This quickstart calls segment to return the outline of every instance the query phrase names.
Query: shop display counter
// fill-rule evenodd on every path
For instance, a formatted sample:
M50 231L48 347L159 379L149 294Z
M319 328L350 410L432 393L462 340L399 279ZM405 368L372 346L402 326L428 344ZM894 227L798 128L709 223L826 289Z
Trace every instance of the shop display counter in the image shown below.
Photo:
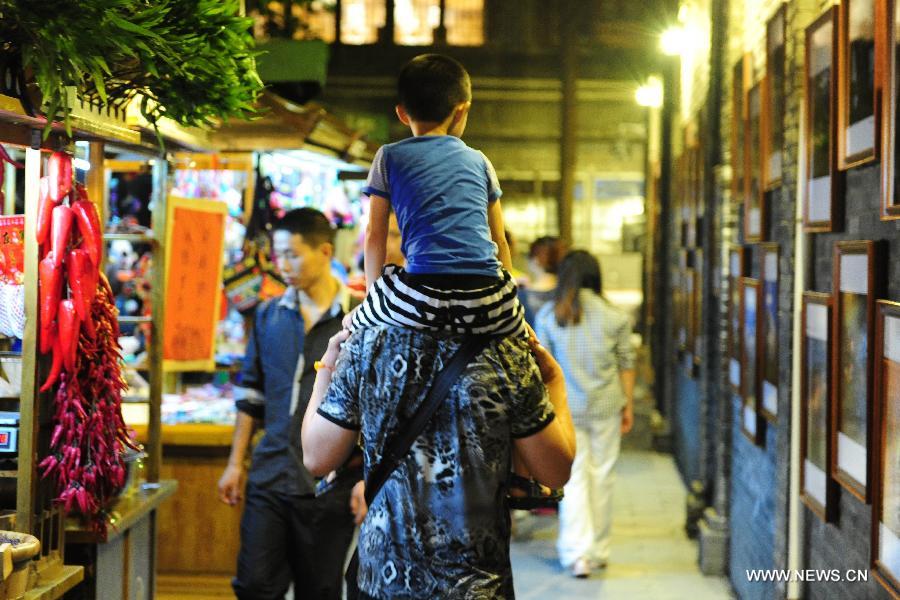
M168 575L234 575L239 544L239 529L242 506L227 506L218 500L217 484L227 464L234 429L233 425L203 424L163 424L161 433L163 449L162 479L178 481L178 492L159 509L157 527L160 543L157 566L158 573ZM135 429L139 440L146 439L146 428L137 425Z
M159 543L165 544L165 537L157 538L158 513L164 502L175 493L179 486L176 481L162 480L156 483L139 485L133 490L128 490L115 501L111 509L110 525L105 535L100 535L73 519L68 520L66 526L66 559L72 562L94 566L82 587L82 598L100 599L123 598L155 598L155 557L160 553Z

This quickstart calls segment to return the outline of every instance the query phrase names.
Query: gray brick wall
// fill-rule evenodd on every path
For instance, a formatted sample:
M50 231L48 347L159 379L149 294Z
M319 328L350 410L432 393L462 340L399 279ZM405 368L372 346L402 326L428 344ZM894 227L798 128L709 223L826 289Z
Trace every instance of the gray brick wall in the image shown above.
M844 197L845 230L840 232L813 235L811 260L813 265L812 280L807 287L816 291L833 292L833 249L835 242L843 240L883 240L887 242L886 265L880 275L886 287L888 299L900 300L900 221L884 222L879 219L879 188L880 166L875 164L848 171L846 175L846 189ZM867 569L870 561L871 507L841 488L839 492L839 512L836 523L826 524L804 507L806 527L803 542L807 550L808 568L834 569ZM808 583L806 588L809 598L831 598L888 599L890 595L870 576L869 583Z
M768 193L769 223L767 238L779 245L779 346L780 350L779 415L776 422L767 426L765 448L756 447L740 433L739 398L728 392L726 365L705 360L699 379L688 377L673 354L668 364L675 386L675 399L672 417L677 460L686 482L706 475L718 512L729 517L729 577L740 598L784 598L786 585L747 582L745 568L786 568L790 463L793 298L796 272L801 266L795 263L794 217L796 212L798 147L803 86L803 29L818 11L808 2L792 1L787 6L788 25L784 165L783 187ZM842 232L812 235L806 289L831 292L833 248L835 241L860 239L887 240L887 262L883 274L889 299L900 300L900 223L879 220L879 165L872 165L847 172L844 207L845 226ZM871 507L842 490L838 521L828 525L802 507L802 567L814 569L867 569L870 558ZM708 206L716 206L712 236L704 251L707 257L721 253L722 245L741 241L742 209L729 203L727 167L724 177L718 177ZM812 598L886 599L889 595L870 577L869 583L804 583L804 597ZM720 287L728 265L720 265L711 278L713 288L706 290L705 318L724 322L724 295ZM725 63L725 88L727 92L721 116L722 165L716 165L716 174L729 164L731 65ZM760 277L760 249L750 245L751 275ZM718 335L718 352L723 352L724 334L720 327L711 329ZM677 248L672 247L672 269L677 271ZM708 426L698 425L705 418Z
M735 591L742 600L763 600L777 597L774 584L770 582L749 582L745 571L751 569L776 569L772 551L775 534L775 510L773 486L776 471L773 448L774 428L768 427L766 449L761 449L744 436L740 428L741 399L735 396L733 400L733 434L731 478L731 508L730 517L729 576Z

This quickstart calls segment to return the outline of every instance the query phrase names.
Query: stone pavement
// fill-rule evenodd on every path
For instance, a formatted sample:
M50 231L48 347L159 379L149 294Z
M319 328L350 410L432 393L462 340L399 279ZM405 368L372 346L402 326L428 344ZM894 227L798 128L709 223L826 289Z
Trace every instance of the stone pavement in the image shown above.
M529 516L518 525L512 546L512 559L517 600L685 600L720 600L734 598L726 578L702 576L697 565L697 544L686 537L684 531L685 490L671 456L648 451L626 451L622 453L617 468L618 478L615 491L612 548L609 566L603 570L595 571L589 579L575 579L558 565L555 549L556 521L555 516Z

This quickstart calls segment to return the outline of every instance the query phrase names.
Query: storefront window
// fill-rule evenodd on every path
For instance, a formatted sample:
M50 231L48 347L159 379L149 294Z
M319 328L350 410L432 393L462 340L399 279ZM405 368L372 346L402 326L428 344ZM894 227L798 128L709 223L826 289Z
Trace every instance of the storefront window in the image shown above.
M483 18L484 0L446 0L445 7L444 23L447 31L447 43L452 46L480 46L484 44L484 23Z
M335 42L335 15L337 0L315 0L307 4L290 4L290 18L285 17L285 3L280 1L256 2L248 4L248 15L254 19L254 38L259 41L264 41L274 37L301 40L319 39L329 43Z
M305 28L300 26L294 36L295 39L319 39L331 44L335 39L335 16L336 0L321 0L313 2L306 6L292 4L292 11L296 23L305 24Z
M385 0L341 0L341 43L355 45L372 44L377 42L379 29L385 25Z
M433 30L440 25L440 4L438 0L395 0L394 16L395 22L395 42L399 45L429 45L434 43Z

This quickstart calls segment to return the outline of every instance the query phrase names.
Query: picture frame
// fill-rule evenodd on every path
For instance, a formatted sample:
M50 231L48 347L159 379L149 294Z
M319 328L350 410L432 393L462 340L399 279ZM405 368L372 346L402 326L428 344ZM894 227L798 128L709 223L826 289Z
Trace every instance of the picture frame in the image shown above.
M732 90L731 141L731 166L732 170L731 189L732 202L739 204L744 204L746 192L745 163L747 120L745 100L751 73L751 62L749 54L744 54L732 68Z
M875 364L874 370L876 421L879 425L877 433L878 450L875 454L874 482L871 555L873 572L877 581L895 597L900 597L900 303L879 299L876 305Z
M801 366L801 501L826 522L833 522L837 516L836 489L833 479L829 475L829 467L832 450L832 439L829 434L831 423L830 399L832 374L831 356L832 298L830 294L806 291L803 295L802 315Z
M759 318L760 336L760 414L770 422L776 422L778 413L779 361L778 333L779 329L779 246L775 243L760 244L761 286L760 319Z
M686 230L683 215L683 208L685 204L685 197L687 193L687 188L685 178L683 173L685 162L685 155L681 153L674 161L675 172L673 174L673 202L672 209L674 218L676 242L677 247L682 248L686 247Z
M832 396L832 447L831 475L838 483L859 499L867 502L871 500L870 492L873 418L873 383L871 375L873 365L874 309L876 299L880 291L875 275L879 270L879 253L875 241L843 241L835 244L833 266L834 274L832 370L834 374Z
M900 219L900 186L897 179L900 174L898 167L898 142L900 142L900 130L898 130L898 103L900 96L900 66L898 62L898 51L900 51L900 0L887 0L882 6L886 9L882 30L885 41L883 51L878 54L882 58L883 72L880 151L881 153L881 220Z
M696 225L697 195L697 148L695 144L686 149L686 154L688 158L687 165L686 178L688 183L683 212L683 218L686 225L686 247L694 249L697 245Z
M762 94L763 84L761 80L749 88L746 96L748 133L745 142L745 193L744 216L744 242L749 243L755 243L765 239L766 226L765 194L763 188L763 173L762 164L763 150L762 145L763 119Z
M784 125L786 66L786 47L785 43L787 34L786 5L782 3L766 24L766 71L764 91L764 113L765 133L764 137L765 159L765 190L771 190L781 186L783 166Z
M876 78L876 0L840 0L838 59L838 132L837 137L838 165L841 170L847 170L876 160L878 144L878 113L876 105L876 91L880 85Z
M694 272L693 295L693 320L695 328L694 334L693 355L693 376L698 377L703 358L706 337L703 331L703 288L702 281L704 265L704 254L701 248L694 249Z
M757 445L763 446L765 442L765 423L759 412L759 380L758 376L759 366L759 340L758 313L760 302L760 280L744 276L741 283L742 327L741 362L741 397L742 401L741 422L741 429L745 436Z
M685 324L686 333L685 348L686 352L691 355L689 360L684 361L687 366L687 375L693 377L693 354L695 350L697 333L696 312L697 282L698 283L696 270L692 267L688 267L684 274L684 282L685 286L684 293Z
M687 303L686 294L686 283L688 264L688 251L682 248L678 253L679 267L677 272L673 298L674 302L675 322L675 330L678 350L682 352L687 349L688 335L686 313L686 307Z
M741 374L742 314L741 296L742 292L741 282L743 277L747 275L747 253L744 247L739 245L734 245L729 248L729 266L728 287L729 298L728 305L728 325L729 329L727 339L728 377L732 394L741 395Z
M706 175L705 152L706 152L705 141L709 133L707 119L705 111L701 108L697 113L696 142L696 166L695 173L696 181L695 222L696 236L698 247L702 245L702 224L706 209L705 185Z
M804 85L805 120L803 124L806 152L801 181L805 188L803 212L803 225L806 232L826 232L838 230L841 225L842 179L837 168L835 143L836 131L836 98L837 90L836 67L836 53L838 34L838 6L831 6L806 29Z

